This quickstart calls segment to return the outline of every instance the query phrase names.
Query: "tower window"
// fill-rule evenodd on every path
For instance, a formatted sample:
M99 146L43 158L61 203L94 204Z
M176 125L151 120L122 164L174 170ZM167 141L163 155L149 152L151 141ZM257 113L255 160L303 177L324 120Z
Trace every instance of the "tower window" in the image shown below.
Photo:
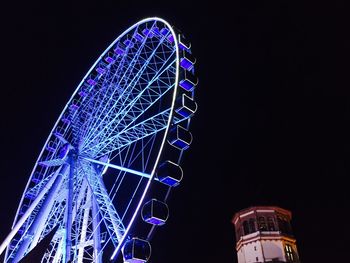
M275 227L274 221L272 217L268 217L267 219L268 229L270 231L274 231L276 230Z
M286 255L287 261L288 262L294 262L294 259L292 247L290 245L286 245L285 248Z
M244 221L243 224L244 235L250 234L249 233L249 226L248 221Z
M267 227L265 217L262 216L258 218L259 230L262 231L267 231Z
M250 220L249 218L249 227L250 233L256 232L255 219L251 218Z
M283 234L292 235L292 231L291 226L289 221L290 220L285 217L279 216L278 217L278 224L279 232L280 230Z

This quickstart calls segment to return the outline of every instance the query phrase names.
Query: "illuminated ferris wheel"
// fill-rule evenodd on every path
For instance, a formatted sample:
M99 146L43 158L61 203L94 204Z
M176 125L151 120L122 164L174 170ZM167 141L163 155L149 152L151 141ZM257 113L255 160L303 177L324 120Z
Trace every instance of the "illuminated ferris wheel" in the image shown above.
M189 130L190 119L198 108L194 98L194 90L197 84L197 79L194 74L195 58L191 55L190 45L181 34L164 20L159 18L148 18L137 23L126 30L102 53L75 90L51 131L32 171L20 202L11 231L0 247L0 254L6 251L4 262L18 262L49 236L49 245L40 262L105 262L109 260L116 261L122 254L124 262L146 262L150 256L150 247L149 240L156 227L165 223L169 214L166 202L170 191L179 184L183 176L180 164L183 153L191 144L192 136Z

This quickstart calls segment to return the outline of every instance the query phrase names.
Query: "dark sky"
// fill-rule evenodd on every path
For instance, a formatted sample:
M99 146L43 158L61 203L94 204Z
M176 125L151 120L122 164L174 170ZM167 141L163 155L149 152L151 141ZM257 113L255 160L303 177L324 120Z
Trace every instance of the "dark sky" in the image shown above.
M237 263L231 219L235 212L252 205L276 205L291 210L293 214L292 224L302 262L343 262L347 258L349 205L349 184L345 182L349 174L350 140L350 94L348 82L349 61L346 57L346 50L350 45L344 4L333 1L308 3L282 0L274 1L228 1L231 5L218 1L195 3L184 1L135 2L131 1L97 1L93 2L31 1L16 2L1 7L1 147L0 236L1 242L9 230L28 177L36 159L53 125L76 86L96 59L113 40L129 26L141 19L150 16L160 16L182 30L191 41L198 62L197 71L200 81L197 91L198 112L192 121L193 144L186 154L183 165L185 176L182 185L175 190L170 201L170 220L156 234L152 243L153 247L152 263L209 262Z

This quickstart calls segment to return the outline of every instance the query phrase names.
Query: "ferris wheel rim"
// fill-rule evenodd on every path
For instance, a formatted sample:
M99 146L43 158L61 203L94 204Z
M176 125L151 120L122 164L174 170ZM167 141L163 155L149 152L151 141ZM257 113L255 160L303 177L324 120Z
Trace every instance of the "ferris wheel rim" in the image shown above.
M176 97L178 87L179 75L179 47L176 33L171 25L165 20L161 18L157 17L150 17L141 20L129 27L112 42L97 59L87 72L75 89L73 93L70 97L53 126L53 127L49 134L30 174L29 179L26 186L16 213L15 219L12 226L13 227L18 219L19 215L19 211L24 200L26 191L29 187L30 181L33 176L36 169L39 164L39 161L43 154L45 150L45 146L48 144L50 139L53 135L55 130L58 126L60 121L64 114L67 110L70 104L88 76L94 69L98 63L98 62L102 60L105 54L123 37L131 31L136 27L144 23L154 21L158 21L162 23L167 26L171 33L174 37L174 44L176 51L176 65L175 84L172 93L172 99L169 116L164 134L161 145L158 151L157 157L152 169L150 178L148 180L145 188L135 211L126 229L125 234L122 240L119 244L112 256L111 259L116 255L116 251L119 252L124 241L130 229L133 224L148 191L152 181L154 178L156 168L160 160L161 154L163 152L166 141L173 116Z
M160 18L155 17L151 18L147 18L142 20L138 23L136 23L133 27L148 21L153 21L151 20L159 21L163 23L167 26L171 33L174 37L174 41L176 50L176 68L175 83L172 100L170 114L168 118L168 122L166 128L158 155L152 170L151 175L148 181L144 191L133 216L125 232L128 233L140 209L143 202L148 191L155 174L155 170L159 162L161 154L163 150L171 123L176 97L178 86L177 84L179 80L179 49L177 37L175 32L172 27L168 22ZM120 250L123 243L126 237L124 234L123 240L119 243L119 247L116 248L111 257L112 261Z

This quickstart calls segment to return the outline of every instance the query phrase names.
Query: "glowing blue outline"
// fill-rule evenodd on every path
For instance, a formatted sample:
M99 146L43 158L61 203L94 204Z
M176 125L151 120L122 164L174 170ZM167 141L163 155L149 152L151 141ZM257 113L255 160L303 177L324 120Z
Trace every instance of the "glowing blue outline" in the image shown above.
M148 181L143 193L132 217L129 224L125 230L125 234L114 251L110 259L110 260L114 260L120 250L129 231L139 211L150 185L155 173L156 168L160 159L161 154L165 144L169 128L171 123L177 92L178 85L177 85L179 78L179 50L177 37L175 32L172 27L168 22L163 19L156 17L148 18L142 20L135 24L122 34L127 32L136 26L149 21L155 20L165 24L169 28L171 33L174 37L174 41L176 50L176 68L175 85L173 93L173 97L171 106L171 110L169 115L167 127L158 153L153 170L152 170L150 179Z
M179 47L178 42L177 35L172 27L168 22L161 18L157 17L149 17L151 18L146 18L138 22L130 27L117 37L105 50L98 58L95 62L87 72L80 82L61 112L49 134L41 150L33 168L30 175L18 206L12 227L15 225L19 217L19 213L20 209L23 205L25 194L29 187L32 178L37 169L39 162L43 155L45 151L47 144L54 134L63 116L67 111L71 103L80 90L80 89L95 68L97 64L101 61L110 49L122 38L129 32L141 24L152 21L158 21L164 24L169 29L171 33L174 37L174 43L176 51L176 66L175 83L173 91L173 96L169 115L167 124L164 135L154 166L142 195L131 219L127 227L121 240L111 256L111 260L114 260L115 257L120 250L131 227L132 226L141 206L152 181L154 179L155 171L159 162L161 154L165 145L169 129L171 124L178 86L179 76ZM8 248L7 246L6 252L5 259L7 258Z

